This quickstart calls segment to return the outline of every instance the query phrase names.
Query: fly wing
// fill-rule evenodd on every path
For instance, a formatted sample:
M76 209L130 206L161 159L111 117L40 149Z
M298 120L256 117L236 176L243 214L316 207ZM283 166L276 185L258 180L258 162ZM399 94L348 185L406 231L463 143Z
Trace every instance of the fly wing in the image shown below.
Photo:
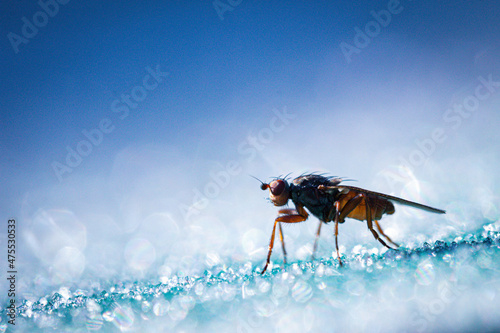
M439 209L428 206L407 200L397 197L364 189L352 186L341 185L331 186L337 188L342 192L347 192L351 190L354 191L368 194L373 195L393 201L397 203L428 211L434 213L443 214L447 213L443 210Z

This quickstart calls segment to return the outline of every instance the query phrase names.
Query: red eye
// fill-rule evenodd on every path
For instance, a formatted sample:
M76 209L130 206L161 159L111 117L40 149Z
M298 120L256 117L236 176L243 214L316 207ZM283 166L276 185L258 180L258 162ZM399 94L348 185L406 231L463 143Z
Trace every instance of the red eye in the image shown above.
M273 195L278 196L281 194L282 194L286 187L285 182L282 180L275 180L269 184L270 190Z

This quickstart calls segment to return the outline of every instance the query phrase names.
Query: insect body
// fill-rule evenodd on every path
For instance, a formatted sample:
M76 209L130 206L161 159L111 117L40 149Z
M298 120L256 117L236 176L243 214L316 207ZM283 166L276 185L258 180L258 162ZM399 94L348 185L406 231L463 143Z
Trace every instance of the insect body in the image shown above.
M272 232L266 264L261 274L265 272L269 264L274 242L276 227L279 226L279 232L283 250L285 264L286 262L286 253L281 223L296 223L306 221L309 215L305 208L320 220L313 249L313 259L317 246L317 242L320 234L322 223L335 222L335 242L338 261L342 266L338 245L338 223L344 223L347 217L367 222L368 229L379 242L388 248L395 249L387 245L386 241L396 248L399 247L382 230L378 222L384 214L393 214L395 210L393 202L425 210L431 212L445 214L444 210L434 208L400 198L351 186L340 185L342 178L327 177L316 174L310 174L297 177L290 183L285 179L278 178L268 184L262 183L261 190L270 189L270 199L275 206L285 206L290 199L295 204L295 209L279 209L279 215L275 220Z

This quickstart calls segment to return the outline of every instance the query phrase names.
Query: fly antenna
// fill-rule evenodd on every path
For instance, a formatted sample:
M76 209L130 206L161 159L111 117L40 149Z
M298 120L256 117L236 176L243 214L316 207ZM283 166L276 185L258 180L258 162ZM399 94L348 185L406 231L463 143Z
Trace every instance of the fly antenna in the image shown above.
M251 177L255 179L261 183L261 188L262 190L266 190L269 186L269 185L265 183L256 177L252 175L248 175Z

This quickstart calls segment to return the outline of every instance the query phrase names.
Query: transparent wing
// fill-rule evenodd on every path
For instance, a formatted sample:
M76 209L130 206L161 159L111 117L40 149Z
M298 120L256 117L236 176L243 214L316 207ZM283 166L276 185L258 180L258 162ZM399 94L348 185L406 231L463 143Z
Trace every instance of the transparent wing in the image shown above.
M447 213L443 210L439 209L428 206L407 200L397 197L389 195L368 190L352 186L340 185L330 186L340 190L344 192L350 190L376 196L390 200L395 202L401 204L428 211L434 213L443 214Z

